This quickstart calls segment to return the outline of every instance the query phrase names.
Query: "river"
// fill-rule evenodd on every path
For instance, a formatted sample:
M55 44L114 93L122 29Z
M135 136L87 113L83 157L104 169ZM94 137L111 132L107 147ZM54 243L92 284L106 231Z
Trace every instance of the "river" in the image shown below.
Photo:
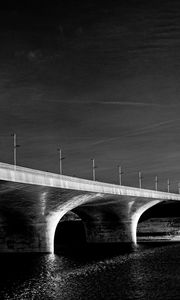
M144 299L157 299L180 299L180 244L176 243L155 244L147 243L139 245L137 249L130 249L124 252L105 253L103 250L96 255L95 251L90 253L82 249L77 253L49 254L0 254L1 273L0 288L0 299L16 299L20 300L31 299L59 299L63 300L90 299Z

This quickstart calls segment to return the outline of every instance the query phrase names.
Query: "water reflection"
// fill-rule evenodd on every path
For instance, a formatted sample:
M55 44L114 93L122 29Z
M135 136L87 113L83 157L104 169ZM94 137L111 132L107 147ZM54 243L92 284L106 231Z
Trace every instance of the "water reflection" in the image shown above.
M75 256L62 254L54 255L0 255L1 270L0 291L0 299L59 299L63 300L80 299L148 299L180 299L180 285L179 281L180 271L180 245L176 244L166 245L156 245L140 246L138 249L129 251L128 253L115 254L110 257L101 255L98 259L92 255L86 259Z

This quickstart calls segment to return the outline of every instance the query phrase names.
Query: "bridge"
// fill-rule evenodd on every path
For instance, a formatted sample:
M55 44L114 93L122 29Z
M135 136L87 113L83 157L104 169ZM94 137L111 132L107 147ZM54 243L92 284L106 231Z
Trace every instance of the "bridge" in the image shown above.
M180 195L176 194L117 185L83 179L46 172L31 169L3 163L0 163L0 252L41 252L54 253L54 239L57 225L61 219L67 212L72 211L76 213L82 220L85 227L86 239L88 243L112 243L117 242L137 244L137 236L136 232L139 219L142 214L151 207L163 201L172 200L180 201Z

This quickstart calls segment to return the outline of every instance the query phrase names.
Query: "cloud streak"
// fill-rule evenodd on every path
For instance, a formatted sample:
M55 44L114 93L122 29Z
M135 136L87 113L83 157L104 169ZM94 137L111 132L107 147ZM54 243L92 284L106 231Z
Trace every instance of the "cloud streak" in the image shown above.
M118 140L123 137L129 137L138 136L144 134L150 133L157 129L164 127L170 127L174 126L174 124L178 121L180 121L180 118L176 119L174 119L161 122L156 123L133 131L127 132L126 133L121 135L117 137L108 138L106 139L102 139L98 141L93 143L90 145L88 146L94 146L102 144L109 142L112 142Z
M173 104L174 105L168 104L153 103L147 102L141 102L123 101L118 101L110 100L106 101L102 100L81 100L56 100L56 102L63 103L63 104L72 105L72 104L76 105L88 105L86 104L93 105L106 105L123 106L141 107L176 107L179 105Z

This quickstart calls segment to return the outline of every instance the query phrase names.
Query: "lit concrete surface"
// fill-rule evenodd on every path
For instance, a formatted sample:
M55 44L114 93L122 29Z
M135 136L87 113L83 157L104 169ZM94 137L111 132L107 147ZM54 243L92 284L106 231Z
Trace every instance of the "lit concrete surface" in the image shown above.
M134 187L122 186L100 182L83 179L62 175L26 168L3 163L0 163L0 180L20 183L37 185L58 188L76 190L81 191L103 193L101 194L125 195L139 197L150 197L155 199L160 198L164 200L180 200L180 195L171 193L161 192L152 190L135 188Z
M57 225L64 214L71 210L77 213L81 218L85 227L87 241L93 243L124 242L136 244L136 232L138 221L143 212L157 203L168 200L180 200L180 195L143 189L128 187L93 181L46 172L0 163L0 251L9 252L54 252L54 238Z

